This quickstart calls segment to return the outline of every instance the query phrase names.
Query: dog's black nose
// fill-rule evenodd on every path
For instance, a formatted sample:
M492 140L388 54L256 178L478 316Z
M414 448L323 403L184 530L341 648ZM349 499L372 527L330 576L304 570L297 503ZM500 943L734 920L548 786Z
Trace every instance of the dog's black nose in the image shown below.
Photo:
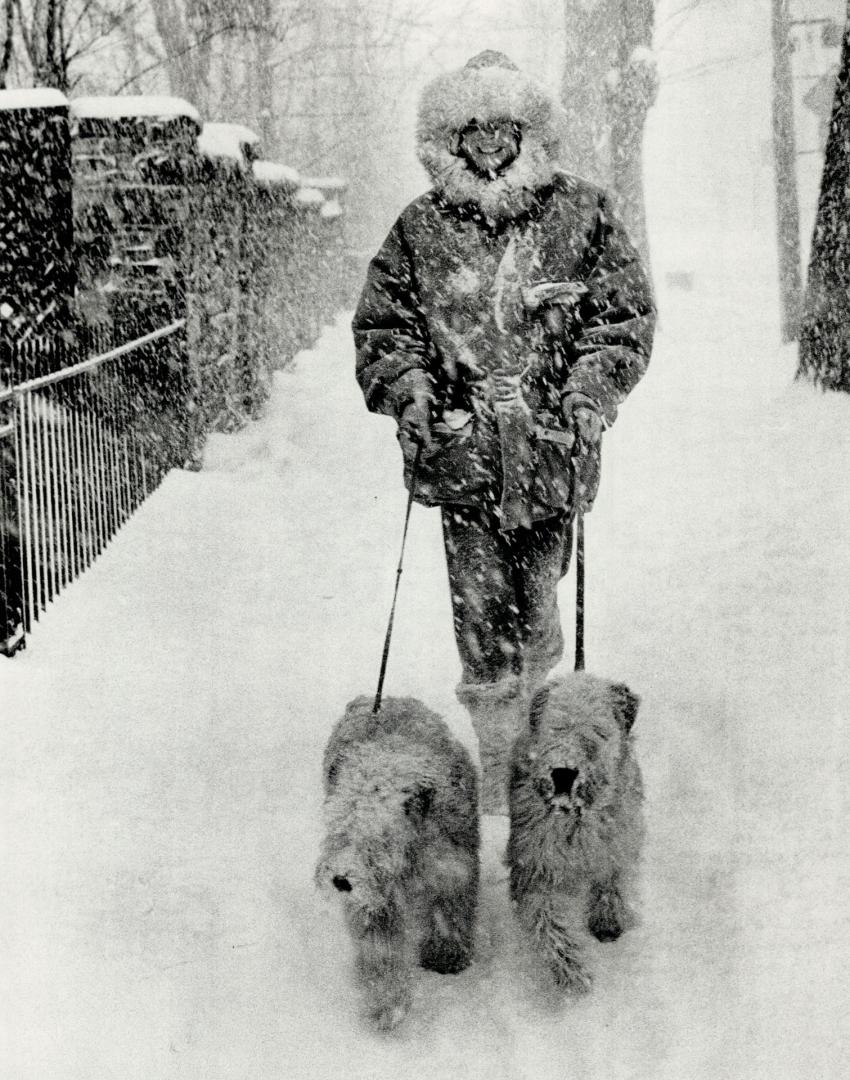
M577 770L565 767L551 769L551 777L555 796L571 795L574 784L577 779L579 774Z
M346 877L340 876L334 876L332 880L333 885L339 892L349 892L352 888L350 881Z

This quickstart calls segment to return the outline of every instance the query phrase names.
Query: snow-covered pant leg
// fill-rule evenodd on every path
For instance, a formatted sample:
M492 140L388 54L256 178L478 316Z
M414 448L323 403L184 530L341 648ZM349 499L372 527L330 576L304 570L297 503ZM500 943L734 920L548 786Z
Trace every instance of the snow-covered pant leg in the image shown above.
M456 640L463 670L462 683L493 683L511 675L525 674L541 682L563 654L563 641L556 589L568 566L572 527L563 513L525 528L499 532L499 520L492 514L477 508L445 505L442 512L443 528Z
M562 656L563 642L557 598L557 585L564 571L571 529L563 514L531 526L500 533L496 516L476 508L453 506L443 508L443 526L456 641L463 669L457 696L469 711L478 740L482 772L481 802L483 813L507 814L508 762L511 746L520 729L530 693Z
M564 640L557 594L558 584L568 569L572 544L572 524L563 514L540 523L529 530L516 530L522 534L516 537L519 571L516 576L523 681L525 694L530 698L563 656Z
M510 549L493 516L475 508L447 505L442 512L443 529L456 642L462 666L462 683L492 683L518 672L520 665L519 614Z

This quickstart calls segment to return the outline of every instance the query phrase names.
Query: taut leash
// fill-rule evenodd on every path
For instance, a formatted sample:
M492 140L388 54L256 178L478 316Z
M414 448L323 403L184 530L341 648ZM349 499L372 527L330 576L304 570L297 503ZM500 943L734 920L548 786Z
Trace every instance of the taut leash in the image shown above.
M372 712L375 716L380 712L383 686L386 672L395 612L409 523L413 502L416 479L422 451L422 442L417 445L416 453L411 470L409 492L405 517L401 547L396 576L393 598L385 638L376 694Z
M584 636L585 578L585 543L583 514L579 512L576 517L576 625L575 648L575 671L581 671L585 669Z

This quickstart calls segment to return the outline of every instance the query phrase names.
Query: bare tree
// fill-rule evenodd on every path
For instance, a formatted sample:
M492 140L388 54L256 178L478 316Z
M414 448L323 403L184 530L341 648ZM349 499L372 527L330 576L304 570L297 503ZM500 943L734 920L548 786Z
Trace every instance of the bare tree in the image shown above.
M14 27L15 5L14 0L3 0L3 12L4 16L2 46L0 50L0 89L5 88L14 50Z
M117 4L105 0L4 0L6 16L6 35L0 70L6 78L17 45L22 70L33 84L55 88L68 93L75 83L73 65L107 44L132 11L135 0L121 0Z
M126 29L124 48L127 54L126 77L115 87L115 91L162 89L191 101L206 118L236 120L252 125L263 135L267 153L274 149L276 134L273 119L277 102L277 80L280 68L286 69L286 59L293 59L291 45L294 28L308 20L310 9L321 8L307 0L243 0L238 6L227 0L144 0L149 17L150 33L140 34L134 26Z
M14 0L18 31L31 67L33 82L37 85L53 87L66 92L68 88L68 70L70 62L69 47L66 23L67 13L67 0L48 0L27 4L22 0Z
M850 326L847 315L847 298L850 293L850 231L847 224L850 214L847 179L850 174L850 20L844 30L840 66L837 79L810 257L800 337L798 377L807 379L824 389L837 390L850 393Z
M801 297L799 210L796 175L796 149L795 145L788 5L788 0L773 0L772 22L773 56L773 138L776 179L778 256L779 262L782 335L784 341L793 340L797 335Z
M428 0L320 0L185 0L0 0L11 7L17 45L35 79L67 90L81 77L94 93L170 93L189 99L205 119L244 122L262 135L262 154L283 159L306 175L343 174L351 181L347 218L354 232L374 216L374 205L384 194L389 202L396 191L385 164L392 158L403 118L401 103L411 75L404 51L415 35L418 51L447 24L442 5ZM96 60L94 51L104 43L110 45Z
M397 155L397 142L404 120L401 103L411 78L405 50L415 36L419 46L430 38L442 19L437 7L424 0L326 0L321 4L303 4L297 21L290 16L288 30L274 50L275 94L274 126L278 145L305 174L343 174L350 180L347 225L354 244L371 242L375 207L382 199L391 206L397 196L397 186L386 166Z
M149 0L172 93L187 99L203 111L207 110L214 39L237 26L233 14L236 6L220 0Z
M562 83L562 101L567 114L567 165L579 174L612 190L619 210L636 245L646 255L647 245L642 174L642 141L647 114L657 95L657 78L651 46L654 27L655 0L564 0L567 48Z

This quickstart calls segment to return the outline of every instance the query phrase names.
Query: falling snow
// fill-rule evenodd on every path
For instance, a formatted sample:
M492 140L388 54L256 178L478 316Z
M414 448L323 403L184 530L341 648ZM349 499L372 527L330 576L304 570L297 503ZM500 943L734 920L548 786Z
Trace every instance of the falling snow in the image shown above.
M626 681L643 698L635 732L647 791L641 925L618 943L599 947L595 990L579 1002L555 1000L538 982L512 926L503 865L504 830L485 822L477 958L461 976L418 975L412 1016L393 1037L377 1037L358 1019L347 937L337 910L317 894L312 879L321 829L320 754L346 701L375 687L406 501L392 421L367 414L354 378L348 313L274 379L265 417L234 434L210 436L202 472L172 471L87 574L46 611L25 652L0 667L3 723L2 1070L12 1080L229 1080L263 1078L393 1080L419 1077L521 1080L572 1076L598 1080L839 1080L846 1068L850 994L848 669L850 632L850 398L794 382L796 348L779 346L775 253L758 164L733 150L748 142L763 58L659 98L649 134L647 193L661 323L650 369L606 435L601 492L588 522L588 668ZM475 751L472 730L452 691L458 675L438 511L414 507L385 693L418 695ZM723 132L725 155L696 144L714 125ZM565 629L569 632L572 577L560 591ZM722 125L712 104L723 94Z

